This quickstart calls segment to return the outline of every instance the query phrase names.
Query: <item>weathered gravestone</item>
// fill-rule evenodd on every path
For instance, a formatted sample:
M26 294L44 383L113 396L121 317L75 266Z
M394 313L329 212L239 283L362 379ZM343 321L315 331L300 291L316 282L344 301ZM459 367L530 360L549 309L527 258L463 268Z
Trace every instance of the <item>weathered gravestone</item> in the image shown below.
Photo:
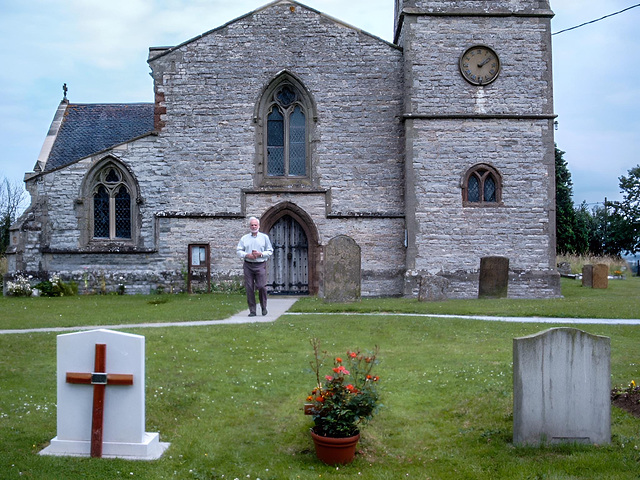
M325 254L324 283L324 296L326 301L335 302L351 302L360 300L361 294L361 249L353 239L345 235L340 235L330 239L324 250Z
M583 265L582 272L582 286L585 287L589 288L593 287L593 269L594 271L593 265L587 264Z
M608 281L609 269L606 264L596 264L593 268L593 281L592 288L604 289L608 288Z
M493 256L481 258L479 280L478 298L498 298L507 297L508 291L509 259L507 257Z
M611 442L610 395L610 338L593 335L574 328L553 328L534 335L513 339L513 377L514 401L513 444L578 443L607 444Z
M145 432L145 340L143 336L101 329L57 336L57 435L40 454L63 456L85 456L150 460L159 458L170 444L159 442L159 434Z
M450 281L442 276L425 273L426 274L420 275L419 282L419 286L418 301L439 301L446 300L448 297L447 293L450 286Z

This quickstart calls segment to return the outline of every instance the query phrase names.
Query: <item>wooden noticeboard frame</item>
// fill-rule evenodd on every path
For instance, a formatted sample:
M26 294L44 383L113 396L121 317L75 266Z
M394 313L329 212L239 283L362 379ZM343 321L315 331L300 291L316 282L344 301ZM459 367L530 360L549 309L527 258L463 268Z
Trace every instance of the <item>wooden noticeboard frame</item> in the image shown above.
M192 294L192 280L196 274L199 278L205 271L206 273L207 294L211 292L210 271L210 248L209 244L189 244L188 249L188 279L187 281L188 293Z

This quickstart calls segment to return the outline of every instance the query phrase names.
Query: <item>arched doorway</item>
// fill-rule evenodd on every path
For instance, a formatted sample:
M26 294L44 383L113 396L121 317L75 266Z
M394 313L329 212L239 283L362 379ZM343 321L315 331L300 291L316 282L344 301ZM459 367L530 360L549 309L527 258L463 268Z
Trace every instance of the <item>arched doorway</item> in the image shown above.
M307 295L309 291L308 245L306 234L298 222L289 215L284 215L273 225L269 232L274 250L273 258L268 263L268 281L267 286L269 294Z
M298 206L290 202L284 202L269 209L261 218L262 231L269 234L274 248L273 258L268 262L268 274L267 287L270 294L306 295L318 293L317 260L319 251L317 230L310 217Z

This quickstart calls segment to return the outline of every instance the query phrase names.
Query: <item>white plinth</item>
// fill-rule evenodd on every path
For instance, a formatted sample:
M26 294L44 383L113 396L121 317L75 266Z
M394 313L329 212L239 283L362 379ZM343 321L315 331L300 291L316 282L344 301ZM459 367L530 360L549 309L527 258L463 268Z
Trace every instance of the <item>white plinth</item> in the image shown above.
M170 444L159 442L159 434L145 432L145 340L143 336L101 329L90 331L61 335L57 336L57 435L41 453L42 455L71 456L90 456L94 386L90 384L74 384L66 382L66 374L70 372L88 373L93 372L97 343L106 345L106 374L129 374L133 379L131 385L106 385L103 414L103 430L102 457L150 460L159 458Z
M102 458L119 458L131 460L154 460L160 458L170 445L169 443L159 442L159 433L153 433L145 432L144 443L103 442L103 447ZM49 446L38 453L41 455L90 457L90 441L60 440L56 437L51 440Z

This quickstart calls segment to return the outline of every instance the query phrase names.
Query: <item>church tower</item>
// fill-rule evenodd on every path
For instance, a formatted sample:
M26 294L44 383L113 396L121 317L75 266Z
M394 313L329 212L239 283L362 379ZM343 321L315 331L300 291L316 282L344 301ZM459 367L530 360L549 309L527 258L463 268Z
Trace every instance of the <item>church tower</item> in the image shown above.
M475 297L480 259L487 256L509 257L509 297L555 296L560 294L559 277L555 269L555 172L553 126L554 122L553 105L550 21L553 15L548 0L396 0L394 40L404 50L404 106L406 182L407 270L404 294L413 296L420 284L436 281L455 297Z

